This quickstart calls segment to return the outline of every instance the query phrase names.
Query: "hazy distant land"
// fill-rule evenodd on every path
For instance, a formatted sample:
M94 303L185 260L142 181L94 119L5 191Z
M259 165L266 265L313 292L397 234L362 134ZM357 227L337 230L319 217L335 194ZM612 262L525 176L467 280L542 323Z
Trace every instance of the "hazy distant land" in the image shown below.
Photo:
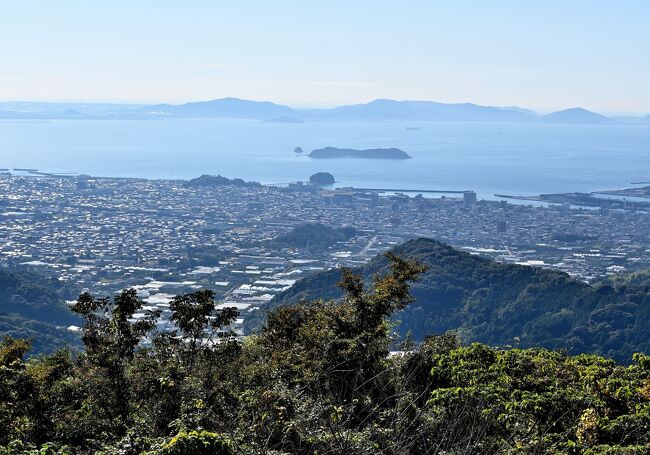
M650 125L650 116L609 117L577 107L543 115L529 109L512 106L483 106L471 103L442 103L431 101L378 99L364 104L345 105L332 108L314 109L298 109L274 103L231 98L187 103L175 105L167 104L147 105L84 103L4 102L0 102L0 119L162 119L185 118L224 118L261 120L273 123L294 123L326 121L348 122L365 121L423 121L522 122L585 124L626 123Z
M396 148L380 148L360 150L352 149L329 147L325 147L325 148L313 150L309 155L310 158L317 159L330 159L349 158L372 159L386 159L399 160L412 159L407 153L400 149Z
M594 193L605 195L642 198L650 199L650 186L642 186L644 187L631 188L611 190L598 191Z

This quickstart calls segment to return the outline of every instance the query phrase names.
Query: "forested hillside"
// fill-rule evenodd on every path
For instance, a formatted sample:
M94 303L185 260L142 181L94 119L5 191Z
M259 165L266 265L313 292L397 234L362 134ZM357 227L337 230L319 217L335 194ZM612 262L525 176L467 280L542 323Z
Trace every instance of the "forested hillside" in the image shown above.
M32 352L39 353L43 351L51 352L62 346L77 343L76 338L66 331L55 327L59 325L79 324L80 319L70 312L64 303L64 292L62 284L54 280L49 280L40 275L34 273L18 272L0 268L0 334L32 340Z
M387 318L411 304L409 287L426 269L420 264L389 255L389 272L366 289L361 278L345 271L339 284L344 296L340 302L305 302L272 310L262 331L241 343L224 334L238 313L232 308L216 313L212 292L204 290L175 298L169 306L179 331L169 334L155 332L155 312L133 322L132 315L143 309L135 291L125 291L111 300L83 294L71 309L84 320L84 350L75 356L66 351L24 360L30 344L6 337L0 346L0 454L62 455L67 454L200 454L451 454L647 454L650 450L650 356L636 353L625 367L611 360L589 355L574 356L542 349L495 349L482 344L461 346L453 333L429 337L419 347L407 343L402 351L390 355L391 331Z
M532 347L545 347L551 349L565 349L571 353L597 353L621 360L628 359L635 351L650 352L650 280L639 278L639 274L595 285L587 285L562 273L524 266L502 264L462 252L430 239L416 239L397 247L392 252L422 261L429 269L413 287L414 304L395 315L397 330L404 336L409 332L416 341L422 341L426 335L444 333L449 330L455 330L464 342L481 342L497 346ZM304 300L340 298L342 292L336 285L341 276L340 270L332 270L307 277L271 301L267 309ZM389 262L385 257L379 256L364 266L355 270L369 283L374 275L388 271ZM258 325L263 321L263 312L257 320Z
M271 246L277 248L301 248L310 251L322 251L334 245L338 242L348 240L356 234L356 230L350 227L334 228L318 223L308 223L297 226L289 232L279 236L270 242Z

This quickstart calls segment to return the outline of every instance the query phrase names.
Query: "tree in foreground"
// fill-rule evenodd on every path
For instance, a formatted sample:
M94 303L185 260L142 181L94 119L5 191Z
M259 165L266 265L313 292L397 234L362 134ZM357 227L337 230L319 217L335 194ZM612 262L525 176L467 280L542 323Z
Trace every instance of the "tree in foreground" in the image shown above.
M126 291L111 300L82 295L73 310L84 318L83 339L85 349L78 353L61 351L49 356L24 359L29 347L28 342L6 338L0 344L0 422L5 430L0 435L0 453L68 454L268 454L291 453L316 454L419 454L423 453L476 454L495 453L650 454L650 357L637 353L629 367L592 355L573 356L541 349L496 349L480 344L462 345L453 333L431 336L420 345L401 343L408 349L390 353L399 343L391 329L393 321L411 300L409 285L425 270L420 264L390 255L391 272L368 283L344 269L340 284L345 296L339 301L315 301L279 308L269 314L265 328L241 342L229 335L228 327L238 315L234 309L217 311L211 291L199 291L174 298L171 309L177 332L157 332L155 313L144 313L135 291Z

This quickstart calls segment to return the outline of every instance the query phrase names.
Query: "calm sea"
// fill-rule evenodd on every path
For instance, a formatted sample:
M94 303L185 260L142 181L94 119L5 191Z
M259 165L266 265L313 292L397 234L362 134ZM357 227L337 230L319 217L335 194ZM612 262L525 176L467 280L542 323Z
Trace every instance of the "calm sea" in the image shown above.
M0 121L0 168L36 168L42 171L80 173L103 176L162 178L191 178L207 173L271 183L307 180L313 172L326 171L333 173L339 186L455 190L474 189L482 198L493 198L494 193L529 195L552 192L587 191L628 187L630 182L650 181L650 125L581 126L510 123L421 123L417 122L357 123L316 123L284 124L253 121L213 119L150 121L67 120L44 122L16 122ZM410 154L413 160L397 161L345 159L339 160L314 160L292 153L297 145L306 150L328 146L355 148L398 147Z

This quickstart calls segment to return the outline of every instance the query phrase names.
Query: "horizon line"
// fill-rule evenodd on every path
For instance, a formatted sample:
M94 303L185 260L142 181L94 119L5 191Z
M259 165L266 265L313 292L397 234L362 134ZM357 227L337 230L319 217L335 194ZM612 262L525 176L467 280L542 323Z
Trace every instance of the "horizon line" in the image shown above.
M275 101L268 99L258 99L235 96L221 96L223 97L193 99L182 101L165 101L101 100L97 99L89 100L75 100L11 99L0 99L0 104L17 104L21 103L44 104L65 104L116 105L151 106L162 104L176 106L193 103L209 102L230 99L263 103L268 102L297 110L318 109L332 109L337 107L346 106L364 105L381 100L401 102L428 102L449 105L459 105L468 104L483 107L508 108L522 109L531 111L535 114L541 115L573 109L583 109L609 117L644 117L649 115L650 108L646 111L613 111L593 109L578 105L550 109L546 108L539 108L510 103L502 104L486 104L469 101L441 101L426 99L407 99L382 97L370 99L366 101L352 102L334 104L310 103L305 104L288 102Z

